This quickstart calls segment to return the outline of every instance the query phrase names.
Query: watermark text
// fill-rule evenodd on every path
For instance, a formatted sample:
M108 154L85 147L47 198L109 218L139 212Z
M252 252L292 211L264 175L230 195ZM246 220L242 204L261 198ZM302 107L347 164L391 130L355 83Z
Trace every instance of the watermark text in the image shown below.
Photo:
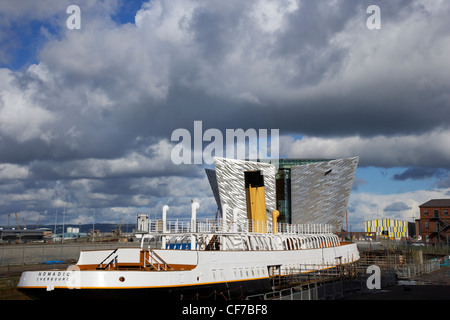
M214 128L210 128L204 131L202 121L194 121L193 136L190 131L184 128L180 128L173 131L171 137L171 142L179 142L173 148L171 152L171 159L173 163L177 165L184 164L213 164L213 157L225 157L233 159L267 159L278 160L279 156L279 129L270 129L270 138L267 129L261 129L257 130L252 128L246 130L240 129L226 129L224 136L221 130Z
M81 10L79 6L75 5L71 5L67 7L66 13L71 15L67 18L66 23L67 28L71 30L76 29L81 29Z

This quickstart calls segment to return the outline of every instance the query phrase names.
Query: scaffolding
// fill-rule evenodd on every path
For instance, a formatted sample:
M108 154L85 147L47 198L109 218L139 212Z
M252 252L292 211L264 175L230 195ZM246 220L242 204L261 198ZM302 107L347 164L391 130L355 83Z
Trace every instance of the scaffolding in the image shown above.
M368 288L367 282L371 273L368 273L368 268L373 265L380 267L380 281L381 289L390 287L396 284L398 279L407 279L422 274L430 273L440 268L441 261L438 259L424 260L421 251L405 251L382 250L372 251L369 250L360 252L361 259L353 264L345 265L340 265L334 268L308 273L301 273L302 270L294 270L289 274L281 275L274 272L271 274L273 291L262 294L247 297L248 300L322 300L339 299L347 295L357 293L373 293L378 291Z

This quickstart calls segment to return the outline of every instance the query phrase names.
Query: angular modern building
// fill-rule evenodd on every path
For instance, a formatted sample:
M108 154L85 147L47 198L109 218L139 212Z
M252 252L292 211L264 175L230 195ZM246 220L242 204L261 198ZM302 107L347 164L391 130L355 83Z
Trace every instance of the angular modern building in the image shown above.
M291 174L291 222L297 224L332 224L340 232L344 220L356 170L358 162L358 157L348 158L314 163L292 167Z
M232 220L232 210L237 208L237 221L247 220L247 209L245 187L245 171L261 171L264 177L266 207L267 215L267 220L271 222L271 212L276 209L275 176L275 167L270 164L257 162L220 158L216 157L214 160L215 171L207 170L207 173L219 210L226 221L231 224ZM223 210L224 203L228 205L229 210L224 214Z
M247 206L245 192L245 171L261 171L263 175L267 216L267 220L271 221L271 212L276 209L280 212L279 222L299 224L332 224L336 231L341 231L358 161L358 157L344 159L332 160L280 160L275 163L269 163L219 158L214 159L215 170L206 170L220 213L225 203L228 208L227 212L222 214L228 222L232 221L232 209L237 209L238 221L247 218Z
M274 165L276 169L276 205L279 212L280 216L278 220L286 223L292 223L291 200L291 173L293 168L297 166L311 164L321 162L331 161L333 159L279 159L275 160L261 160L264 162L269 163Z

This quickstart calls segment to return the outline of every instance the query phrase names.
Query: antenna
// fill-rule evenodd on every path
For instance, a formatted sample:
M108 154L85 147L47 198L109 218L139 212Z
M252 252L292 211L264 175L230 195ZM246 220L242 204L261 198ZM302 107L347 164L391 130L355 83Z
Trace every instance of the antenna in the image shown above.
M64 235L65 219L66 209L64 205L63 217L63 221L62 232L62 244L64 241Z
M55 237L56 235L56 229L57 215L57 209L55 209L55 217L54 232Z
M346 232L350 231L348 229L348 212L346 209L346 217L345 215L346 219Z
M95 230L95 209L93 212L93 220L92 224L93 222L92 229L92 242L94 242Z

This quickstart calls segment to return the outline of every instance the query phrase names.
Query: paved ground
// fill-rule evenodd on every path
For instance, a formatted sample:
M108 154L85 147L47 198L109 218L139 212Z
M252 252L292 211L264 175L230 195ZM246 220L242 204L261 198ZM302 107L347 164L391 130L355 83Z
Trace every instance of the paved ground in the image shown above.
M373 293L361 294L354 294L343 298L343 300L450 300L450 267L446 267L429 274L421 275L408 280L399 280L397 285L387 288L379 290L375 290Z
M65 269L71 264L56 264L52 265L42 264L38 264L36 265L4 266L0 266L0 300L29 300L29 298L17 291L16 287L19 280L22 272L28 270L47 270L52 268L59 269Z

